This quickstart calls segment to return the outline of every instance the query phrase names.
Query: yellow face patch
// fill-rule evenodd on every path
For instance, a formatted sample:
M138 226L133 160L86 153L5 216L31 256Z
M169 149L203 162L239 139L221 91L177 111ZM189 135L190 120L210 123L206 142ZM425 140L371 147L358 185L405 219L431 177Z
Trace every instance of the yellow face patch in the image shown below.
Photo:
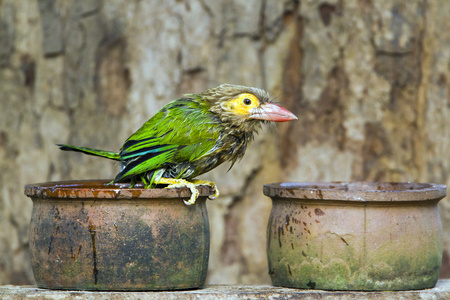
M245 115L249 114L250 110L254 108L259 106L259 101L257 97L252 94L248 93L244 93L242 94L241 94L237 97L233 99L229 100L224 103L228 110L233 112L236 114L241 115Z

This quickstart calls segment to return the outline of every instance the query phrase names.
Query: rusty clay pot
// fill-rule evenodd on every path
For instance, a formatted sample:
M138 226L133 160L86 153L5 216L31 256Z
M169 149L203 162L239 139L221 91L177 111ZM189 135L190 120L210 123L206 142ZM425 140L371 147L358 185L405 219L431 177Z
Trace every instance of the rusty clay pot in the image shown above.
M209 224L205 201L212 192L209 187L199 187L200 196L195 205L187 206L182 202L190 197L189 188L162 189L126 188L129 184L117 184L107 185L108 181L74 181L72 182L55 182L27 185L24 193L32 199L33 207L30 231L30 250L33 273L38 287L56 289L95 290L123 290L127 291L150 290L167 290L200 288L204 286L208 264L210 239Z
M377 183L355 182L333 182L331 183L281 183L264 185L264 194L272 198L273 206L268 225L268 236L267 251L269 263L269 272L274 286L331 290L405 290L431 288L437 283L443 252L442 229L437 203L447 194L445 185L418 183Z

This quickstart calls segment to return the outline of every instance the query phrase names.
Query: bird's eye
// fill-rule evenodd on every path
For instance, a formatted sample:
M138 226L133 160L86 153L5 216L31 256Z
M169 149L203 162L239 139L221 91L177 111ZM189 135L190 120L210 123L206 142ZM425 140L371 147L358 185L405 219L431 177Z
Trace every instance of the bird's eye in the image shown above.
M243 102L245 105L250 105L252 103L251 99L247 98L245 98L244 97Z

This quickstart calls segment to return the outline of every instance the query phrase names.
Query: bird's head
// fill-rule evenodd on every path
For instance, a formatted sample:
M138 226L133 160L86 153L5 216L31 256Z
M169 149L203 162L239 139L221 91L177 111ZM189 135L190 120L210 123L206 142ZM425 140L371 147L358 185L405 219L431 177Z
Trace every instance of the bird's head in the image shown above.
M235 126L255 125L261 121L283 122L298 119L295 115L286 109L272 102L269 94L264 90L256 88L236 85L223 84L217 87L207 90L202 94L203 98L211 104L211 111L219 115L222 121L227 122Z

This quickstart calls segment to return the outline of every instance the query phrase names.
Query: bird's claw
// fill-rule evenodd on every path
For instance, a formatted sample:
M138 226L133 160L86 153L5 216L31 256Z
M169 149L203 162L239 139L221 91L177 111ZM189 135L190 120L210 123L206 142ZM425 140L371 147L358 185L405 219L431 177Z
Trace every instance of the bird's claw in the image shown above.
M195 184L191 184L188 186L191 192L191 196L189 200L188 201L184 200L183 201L185 205L189 206L195 204L196 201L199 195L199 192L196 185Z
M196 201L199 196L198 186L203 185L207 185L214 189L214 195L207 197L210 199L214 199L219 196L219 192L214 182L203 180L195 180L192 182L183 179L161 178L158 183L161 184L170 184L166 188L171 188L188 187L191 192L191 196L189 200L182 200L187 205L193 205Z
M187 205L194 205L199 195L199 192L197 188L196 184L193 183L183 179L162 178L157 182L160 184L169 184L166 188L174 188L187 187L189 188L191 192L191 196L189 200L188 201L184 200L182 201Z
M197 186L202 185L206 185L212 188L214 192L214 194L209 196L208 195L208 199L214 200L215 199L220 195L219 191L215 183L211 181L203 180L194 180L193 183Z

